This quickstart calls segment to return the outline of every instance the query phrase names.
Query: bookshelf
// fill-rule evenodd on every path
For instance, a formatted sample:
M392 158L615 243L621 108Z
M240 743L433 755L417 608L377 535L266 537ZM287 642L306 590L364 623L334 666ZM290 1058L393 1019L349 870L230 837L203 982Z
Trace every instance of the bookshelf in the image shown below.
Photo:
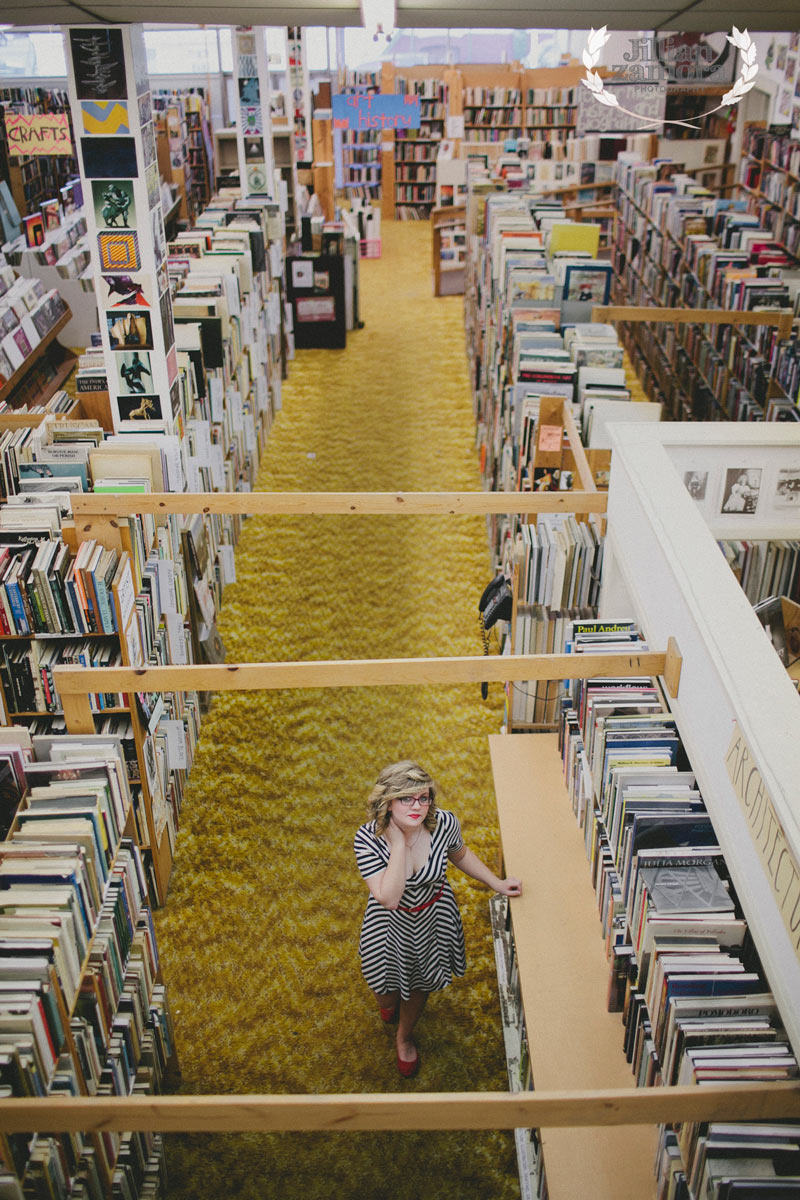
M445 136L448 98L448 85L433 67L410 70L395 69L395 91L402 95L417 95L420 101L420 128L406 131L397 131L394 138L394 210L396 219L429 219L436 202L437 148Z
M435 207L432 212L434 295L439 296L463 293L464 288L464 277L466 269L466 211L464 205L448 205L443 207Z
M742 157L738 165L737 186L748 198L752 209L772 232L775 240L783 244L789 253L796 258L800 255L800 148L796 140L760 127L748 126L745 130L742 146Z
M71 373L77 360L77 356L57 340L58 336L70 322L72 313L67 308L56 323L41 339L32 352L0 388L0 402L7 401L12 404L32 406L43 403L52 396Z
M8 1081L13 1095L120 1097L161 1093L178 1070L171 1013L160 973L158 952L141 861L132 833L131 799L119 740L112 737L85 738L79 749L69 737L31 739L20 729L16 752L31 757L22 767L25 789L7 839L0 845L0 869L4 876L2 914L3 938L27 939L28 983L17 983L34 1007L20 1006L15 1024L4 1033L5 1046L14 1063ZM50 1191L59 1179L81 1180L97 1195L112 1195L128 1176L127 1195L146 1195L146 1179L158 1178L164 1171L163 1139L131 1135L58 1132L0 1136L5 1186L16 1194ZM71 836L53 828L65 823L47 816L70 808L71 779L84 777L92 780L95 799L80 809L81 820L70 819ZM31 889L29 870L50 870L61 864L49 883L40 877ZM9 995L10 981L21 978L7 958L1 971ZM90 834L103 823L108 832L107 843ZM132 1167L139 1183L130 1191ZM33 832L41 833L35 844L29 840Z
M684 656L680 695L671 703L679 731L698 781L759 954L795 1053L800 1049L800 1016L796 1003L800 978L800 961L786 927L769 868L726 767L733 729L740 729L796 863L800 844L796 815L786 809L800 763L800 698L715 541L718 537L782 538L795 526L790 512L770 504L778 470L797 455L800 437L795 425L692 424L617 426L612 430L612 474L600 617L624 611L638 617L647 638L657 638L668 622ZM763 471L764 494L753 516L720 512L721 488L726 471L745 462ZM710 474L704 503L692 499L683 482L686 471L701 467Z
M186 90L154 91L152 97L159 168L160 174L177 190L180 203L179 214L181 219L193 224L197 215L210 200L215 186L215 161L219 160L217 139L212 137L209 109L203 90L193 88Z
M688 309L730 308L723 270L712 274L710 251L724 249L724 228L718 225L713 194L693 188L692 180L678 171L666 185L658 185L655 169L645 162L617 162L618 220L612 259L620 293L636 305L671 307L681 302ZM790 400L775 378L781 338L768 331L686 325L677 328L637 326L624 332L626 346L644 384L675 419L758 420L768 414L772 399ZM745 252L739 262L750 263L750 256ZM727 219L723 209L719 220Z
M2 115L3 111L34 113L65 112L70 113L69 98L66 89L25 88L5 87L0 89L0 175L7 179L17 208L21 216L38 212L40 203L45 200L58 197L60 188L78 175L77 158L68 156L38 156L22 157L9 155ZM74 143L70 117L71 138Z
M623 1088L630 1085L630 1068L623 1053L619 1015L605 1011L609 969L597 928L597 911L581 833L574 820L561 773L561 762L555 733L517 736L490 735L489 743L505 871L524 880L523 895L510 905L510 921L519 979L519 994L529 1052L529 1069L535 1090L578 1088ZM654 1127L620 1127L612 1129L547 1129L540 1132L543 1162L549 1200L565 1200L590 1195L596 1200L643 1200L654 1193L652 1167L657 1141ZM522 1196L540 1194L532 1183L541 1169L530 1149L521 1164ZM527 1078L521 1078L519 1089L528 1088Z

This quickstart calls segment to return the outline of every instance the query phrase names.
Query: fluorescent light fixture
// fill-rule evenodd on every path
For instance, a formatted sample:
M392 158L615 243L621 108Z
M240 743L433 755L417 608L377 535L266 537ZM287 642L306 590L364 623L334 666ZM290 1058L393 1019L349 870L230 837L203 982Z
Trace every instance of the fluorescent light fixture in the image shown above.
M383 38L389 42L395 29L395 0L361 0L361 9L364 28L376 42Z

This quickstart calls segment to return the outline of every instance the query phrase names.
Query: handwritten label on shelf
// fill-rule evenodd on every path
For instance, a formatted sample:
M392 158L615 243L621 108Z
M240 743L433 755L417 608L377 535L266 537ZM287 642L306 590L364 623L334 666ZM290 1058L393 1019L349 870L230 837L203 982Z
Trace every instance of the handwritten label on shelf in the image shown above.
M750 830L754 846L759 856L796 955L800 960L800 869L786 836L754 757L737 723L725 760L728 774Z
M128 623L135 604L135 595L130 558L129 557L122 571L117 588L121 626L123 630L127 629Z
M182 769L186 771L189 767L185 729L182 721L170 719L162 719L159 725L159 733L164 733L166 740L166 754L168 770Z

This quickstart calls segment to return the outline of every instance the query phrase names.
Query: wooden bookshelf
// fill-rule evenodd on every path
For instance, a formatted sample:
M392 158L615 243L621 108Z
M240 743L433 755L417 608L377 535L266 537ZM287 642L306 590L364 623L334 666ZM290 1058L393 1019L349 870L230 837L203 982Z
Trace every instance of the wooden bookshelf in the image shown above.
M68 308L52 328L44 336L21 365L0 389L0 401L11 401L15 398L30 405L43 403L55 393L72 371L77 359L76 355L56 341L57 336L69 323L73 315ZM33 376L31 381L25 378L43 365L46 358L48 371L45 378L37 384ZM31 382L35 383L33 391L27 386Z
M629 1088L633 1083L622 1047L623 1030L619 1014L606 1012L608 972L582 834L574 818L562 776L555 734L490 735L489 742L506 873L523 880L523 896L511 902L511 916L534 1083L537 1090ZM594 1200L646 1200L654 1195L653 1163L657 1142L656 1128L648 1126L544 1130L541 1139L550 1200L569 1200L588 1195Z

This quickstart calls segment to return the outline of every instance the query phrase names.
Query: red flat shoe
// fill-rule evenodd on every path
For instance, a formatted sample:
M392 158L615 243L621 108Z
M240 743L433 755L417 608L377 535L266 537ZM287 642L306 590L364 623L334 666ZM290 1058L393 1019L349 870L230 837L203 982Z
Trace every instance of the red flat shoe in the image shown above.
M400 1074L406 1078L410 1078L416 1075L420 1068L421 1062L421 1057L418 1050L417 1052L416 1059L409 1061L400 1060L399 1053L397 1056L397 1067Z
M392 1008L379 1008L380 1015L383 1022L390 1023L397 1019L399 1010L399 1003Z

